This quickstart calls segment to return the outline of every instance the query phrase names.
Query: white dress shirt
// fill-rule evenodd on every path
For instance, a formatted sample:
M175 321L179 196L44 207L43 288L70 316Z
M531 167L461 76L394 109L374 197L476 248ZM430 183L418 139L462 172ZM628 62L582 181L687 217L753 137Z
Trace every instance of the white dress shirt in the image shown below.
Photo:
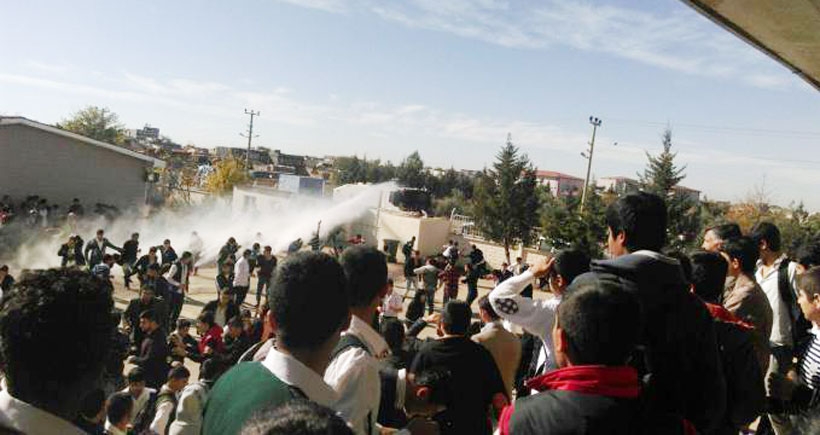
M249 262L244 256L240 257L234 267L234 278L233 285L236 286L246 287L250 285L250 275Z
M773 316L772 329L770 337L770 343L772 347L785 346L792 346L792 341L791 320L788 312L788 308L780 296L778 282L779 267L786 258L785 254L773 263L764 276L762 262L758 261L757 270L755 274L755 279L768 298L772 311ZM788 278L792 289L795 289L796 271L796 264L792 262L787 266Z
M339 394L340 398L335 408L352 427L356 433L369 435L377 432L377 419L380 401L381 389L381 381L379 373L380 365L379 360L389 355L389 348L383 338L365 322L354 315L351 320L350 326L344 334L353 334L363 342L370 352L370 354L359 348L351 348L344 351L331 362L325 373L324 379Z
M166 435L166 429L168 426L168 421L171 417L171 415L174 410L174 402L165 401L157 406L154 418L149 427L149 428L153 433L161 435ZM171 390L165 385L163 385L160 394L164 392L170 392Z
M199 381L195 383L187 385L181 392L177 407L175 420L172 422L168 432L169 435L200 435L201 431L203 409L208 396L209 388L207 384L203 381Z
M151 394L155 393L157 391L154 389L145 387L139 397L132 399L134 404L131 415L130 424L134 424L134 420L141 410L145 407L149 400ZM121 391L130 394L128 387L127 387Z
M13 430L24 434L51 435L81 435L86 433L70 422L15 398L9 394L4 384L3 389L0 393L0 428Z
M382 309L382 315L385 317L389 317L396 318L401 311L403 307L403 296L399 294L394 290L391 294L385 296L383 300Z
M299 389L312 401L327 407L333 407L338 399L337 394L331 386L326 383L321 376L295 358L274 348L269 351L262 364L266 368L281 381L289 385Z

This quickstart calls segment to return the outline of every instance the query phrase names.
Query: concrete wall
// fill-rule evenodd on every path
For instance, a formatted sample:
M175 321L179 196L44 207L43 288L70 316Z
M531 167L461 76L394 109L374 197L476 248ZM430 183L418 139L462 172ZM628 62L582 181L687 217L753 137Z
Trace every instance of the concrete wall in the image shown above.
M151 163L90 144L57 135L24 125L0 125L0 193L9 195L16 200L32 195L38 195L55 204L68 205L74 197L79 198L87 208L97 202L114 205L122 209L144 205L146 184L144 180L146 168L150 167Z
M416 236L416 247L423 256L432 255L438 252L447 241L450 236L450 225L449 220L441 218L426 218L406 215L401 213L394 213L383 210L379 214L379 224L377 236L379 248L385 239L400 240L400 246ZM399 250L398 260L403 261L404 257Z
M461 251L466 255L470 250L469 246L475 244L484 254L485 259L492 268L500 268L502 263L506 261L504 250L504 246L486 241L481 241L469 239L460 239L458 245L462 247ZM522 257L525 263L532 265L542 260L548 256L547 252L529 248L521 249L517 246L510 249L510 261L514 262L517 257Z

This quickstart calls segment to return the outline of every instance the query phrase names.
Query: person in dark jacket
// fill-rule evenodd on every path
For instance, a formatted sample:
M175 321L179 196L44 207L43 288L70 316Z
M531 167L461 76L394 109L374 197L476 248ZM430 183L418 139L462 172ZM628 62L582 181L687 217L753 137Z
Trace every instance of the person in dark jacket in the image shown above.
M142 282L143 281L148 270L152 265L159 265L159 259L157 255L157 247L153 246L149 248L148 253L140 257L134 265L135 270L138 275L138 279Z
M201 312L209 311L214 313L214 322L221 327L226 326L229 320L240 315L239 307L233 300L234 295L233 290L229 288L221 292L218 299L210 301L204 306Z
M133 267L137 261L137 256L139 252L139 233L133 233L130 239L123 244L121 258L125 287L130 289L131 279L130 279L136 272Z
M159 325L159 317L155 311L147 310L140 314L140 327L145 334L141 344L139 355L130 357L128 361L133 364L142 368L144 372L147 386L158 390L166 380L169 368L169 365L167 361L169 354L165 335Z
M121 251L121 249L112 244L108 239L104 237L104 230L99 229L96 234L95 238L89 241L84 250L84 255L90 270L94 266L101 263L107 248L111 248L117 251Z
M244 330L244 324L241 318L237 316L230 319L227 324L228 330L223 339L225 351L223 358L226 364L229 366L236 364L243 353L249 349L252 345L249 337Z
M499 434L613 434L696 434L693 426L679 417L651 408L652 402L645 402L641 397L641 386L638 371L627 364L642 333L641 306L634 292L625 289L619 277L592 272L583 282L576 281L568 288L558 309L552 332L557 369L532 379L526 383L531 388L538 390L539 394L522 398L504 409L499 420Z
M83 256L83 241L78 235L71 235L66 243L62 244L57 254L58 256L62 257L61 263L61 267L81 266L85 264L85 260Z
M140 317L143 312L150 310L165 318L165 314L164 305L160 299L156 297L153 288L146 286L141 289L140 296L131 300L128 305L124 313L125 329L130 335L132 346L139 348L145 335L140 326Z
M642 377L648 375L651 400L666 411L681 415L694 424L699 432L707 433L719 424L725 410L726 386L720 361L713 322L703 302L690 292L678 261L660 254L666 238L667 211L663 200L659 196L643 192L625 195L607 208L606 215L608 230L608 250L612 259L593 261L591 267L592 272L612 274L621 280L627 290L635 293L641 304L644 326L640 341L643 351L633 359ZM596 274L587 274L576 278L581 286L586 280L596 280Z

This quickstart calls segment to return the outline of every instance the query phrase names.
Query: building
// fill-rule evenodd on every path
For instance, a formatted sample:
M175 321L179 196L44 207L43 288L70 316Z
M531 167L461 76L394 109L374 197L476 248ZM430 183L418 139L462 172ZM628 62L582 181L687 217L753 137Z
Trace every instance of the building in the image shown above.
M159 140L160 136L160 132L159 128L154 128L149 125L145 125L142 129L134 130L134 137L139 141L144 141L151 142Z
M584 179L558 172L550 171L536 170L535 174L539 185L548 187L553 197L562 197L580 195L583 189Z
M215 155L220 158L232 157L236 159L242 160L246 159L248 152L248 148L226 147L215 147ZM253 163L270 164L271 162L271 157L268 152L257 149L250 149L250 158Z
M608 177L597 179L596 186L604 191L621 195L636 191L640 189L640 181L631 178L618 176L616 177Z
M165 167L165 162L118 146L96 140L52 126L20 117L0 117L0 192L17 200L30 195L38 195L52 203L66 206L76 197L86 204L103 203L124 209L145 204L153 185L147 181L154 169Z
M281 150L274 150L269 157L275 166L289 168L293 168L292 172L288 172L296 175L307 176L308 174L306 163L306 156L293 155L282 153Z

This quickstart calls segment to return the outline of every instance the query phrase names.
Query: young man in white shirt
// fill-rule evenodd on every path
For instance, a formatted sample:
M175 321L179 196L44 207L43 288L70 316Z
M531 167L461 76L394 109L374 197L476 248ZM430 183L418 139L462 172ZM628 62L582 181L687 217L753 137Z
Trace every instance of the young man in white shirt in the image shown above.
M133 410L130 416L129 424L133 424L135 418L149 402L150 397L156 393L155 389L146 387L146 382L143 369L139 367L134 367L127 373L127 387L121 391L130 395L134 403Z
M249 290L250 284L250 267L249 258L252 251L248 249L244 250L242 256L237 261L234 267L234 277L233 286L236 296L236 305L241 307Z
M399 314L403 311L403 296L395 291L394 284L392 279L387 279L387 292L382 301L380 310L382 318L397 318Z
M119 392L111 395L108 400L107 409L107 419L104 432L108 435L126 435L129 424L134 415L134 405L133 400L129 394L123 392Z
M551 332L555 319L555 311L561 300L562 293L577 276L589 271L590 265L590 258L582 252L573 250L564 250L557 253L552 257L539 262L519 275L505 280L489 293L488 298L495 312L502 318L520 327L541 340L543 345L537 357L536 375L557 368L554 358ZM540 278L547 278L549 289L554 297L547 299L529 298L522 296L520 292Z
M183 366L179 366L171 369L168 376L168 380L162 387L158 395L156 403L156 411L153 419L149 427L153 433L161 435L166 435L168 431L178 400L178 395L188 383L190 376L190 372Z

